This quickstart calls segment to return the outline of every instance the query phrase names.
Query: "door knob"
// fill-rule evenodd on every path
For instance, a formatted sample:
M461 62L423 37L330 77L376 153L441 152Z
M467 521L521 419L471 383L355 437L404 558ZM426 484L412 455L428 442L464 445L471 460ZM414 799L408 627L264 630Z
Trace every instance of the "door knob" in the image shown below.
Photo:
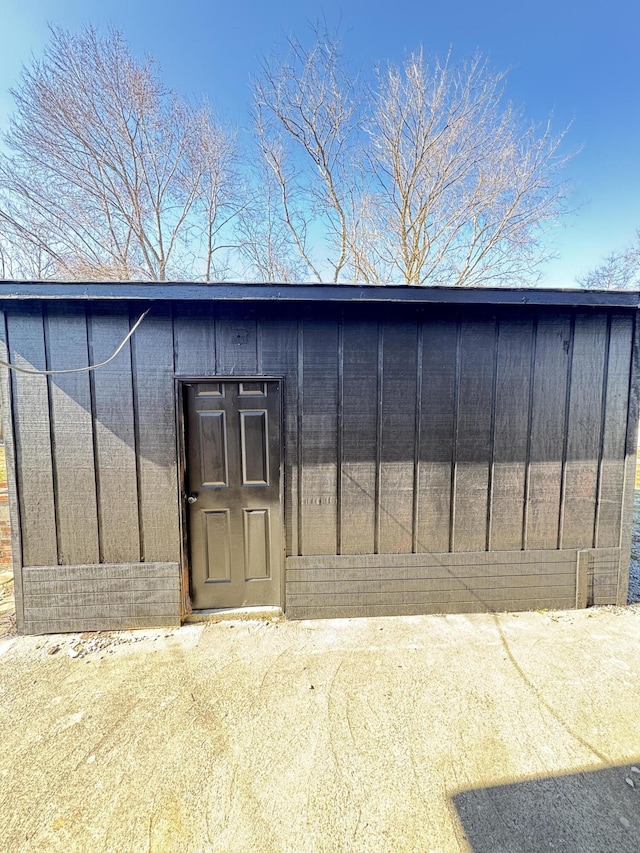
M198 496L196 493L192 493L188 495L187 494L186 499L189 504L193 504L198 500Z

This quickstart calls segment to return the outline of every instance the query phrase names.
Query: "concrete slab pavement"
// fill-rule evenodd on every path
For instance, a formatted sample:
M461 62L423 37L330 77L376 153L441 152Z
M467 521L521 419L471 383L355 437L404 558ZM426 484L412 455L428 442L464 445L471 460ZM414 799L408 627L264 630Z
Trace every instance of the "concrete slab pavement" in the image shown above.
M93 851L256 851L394 851L473 851L638 851L640 841L640 606L571 612L287 622L224 622L167 630L98 635L5 638L0 653L0 848L15 853Z

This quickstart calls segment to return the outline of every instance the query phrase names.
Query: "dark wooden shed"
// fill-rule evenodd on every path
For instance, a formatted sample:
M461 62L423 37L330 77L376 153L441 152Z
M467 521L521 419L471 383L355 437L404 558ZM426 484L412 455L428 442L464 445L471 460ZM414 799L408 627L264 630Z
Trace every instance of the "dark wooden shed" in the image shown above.
M191 610L274 605L296 618L580 607L626 602L637 438L638 386L636 333L638 293L340 286L6 283L0 284L2 359L23 370L54 371L49 376L4 369L2 383L19 631L37 633L178 624ZM147 307L150 311L115 358L93 371L61 373L108 360Z

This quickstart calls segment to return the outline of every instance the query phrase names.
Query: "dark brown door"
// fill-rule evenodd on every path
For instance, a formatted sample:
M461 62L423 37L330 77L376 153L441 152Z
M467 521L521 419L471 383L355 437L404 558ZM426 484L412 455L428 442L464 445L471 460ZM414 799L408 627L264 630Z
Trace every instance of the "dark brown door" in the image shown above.
M282 518L280 502L280 385L278 381L195 382L186 386L187 408L187 490L192 606L197 609L281 604L282 538Z

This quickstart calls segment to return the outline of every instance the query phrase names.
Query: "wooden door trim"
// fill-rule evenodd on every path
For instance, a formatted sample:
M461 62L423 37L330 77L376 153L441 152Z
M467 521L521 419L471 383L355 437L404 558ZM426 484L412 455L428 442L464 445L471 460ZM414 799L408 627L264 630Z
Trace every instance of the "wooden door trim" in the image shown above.
M185 407L184 403L185 397L183 381L174 377L174 382L176 406L176 420L178 489L180 510L179 515L180 549L181 615L183 620L193 611L190 593L188 550L188 528L186 508L184 499L186 484L185 480L186 472L186 436L184 411Z
M279 492L281 539L280 594L281 609L285 612L286 533L285 490L284 397L285 376L281 375L246 374L234 376L224 375L211 375L207 376L175 373L174 380L176 407L177 467L180 510L179 516L181 553L180 557L181 577L181 619L185 618L193 612L190 589L189 540L188 542L189 529L186 503L185 499L187 460L187 438L185 426L185 386L197 383L220 382L278 382L280 403L279 408Z

